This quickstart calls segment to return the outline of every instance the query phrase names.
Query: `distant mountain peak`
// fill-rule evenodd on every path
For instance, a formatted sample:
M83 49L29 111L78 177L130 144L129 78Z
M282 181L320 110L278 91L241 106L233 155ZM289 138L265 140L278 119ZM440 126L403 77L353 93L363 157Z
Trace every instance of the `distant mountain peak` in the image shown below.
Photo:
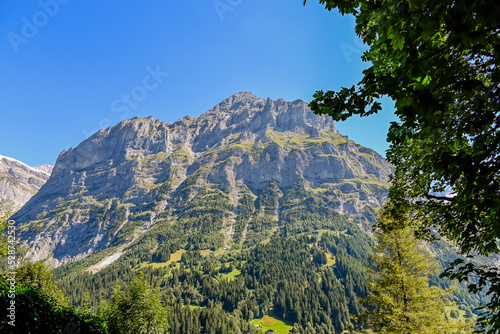
M32 168L46 173L50 175L52 171L53 167L52 165L47 164L43 164L41 165L33 166Z
M51 172L52 166L48 165L44 165L35 167L31 167L22 162L12 158L0 155L0 210L16 211L24 205L45 183L49 177Z

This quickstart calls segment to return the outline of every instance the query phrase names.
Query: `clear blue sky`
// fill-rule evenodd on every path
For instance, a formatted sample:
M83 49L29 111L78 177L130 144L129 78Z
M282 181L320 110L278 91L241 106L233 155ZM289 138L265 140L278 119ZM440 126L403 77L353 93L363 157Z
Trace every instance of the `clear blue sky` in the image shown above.
M46 163L54 164L61 151L77 145L95 131L118 123L124 118L151 116L169 123L187 115L198 116L232 94L242 91L250 91L262 98L310 101L315 90L337 89L357 83L361 78L361 70L368 65L360 61L363 47L355 37L353 18L325 10L317 1L312 0L304 7L301 0L256 0L140 1L6 0L0 2L0 155L10 156L31 165ZM379 115L338 124L339 131L357 142L383 154L387 147L385 140L389 121L395 120L391 103L387 101L383 112ZM147 75L156 71L156 78Z

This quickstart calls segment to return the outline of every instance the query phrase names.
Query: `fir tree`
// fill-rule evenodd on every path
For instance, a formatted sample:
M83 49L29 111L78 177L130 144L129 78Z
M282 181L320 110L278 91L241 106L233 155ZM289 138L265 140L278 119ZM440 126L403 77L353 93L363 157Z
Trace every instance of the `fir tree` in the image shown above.
M429 286L428 275L435 273L438 268L438 264L422 246L420 240L415 238L413 229L409 227L398 229L387 229L385 225L391 221L388 217L382 217L374 233L377 241L373 248L375 254L371 257L372 267L370 271L371 277L369 281L370 291L362 302L367 308L359 315L354 318L377 333L419 334L436 333L466 333L470 325L448 321L444 308L446 304L443 298L452 292L435 286Z

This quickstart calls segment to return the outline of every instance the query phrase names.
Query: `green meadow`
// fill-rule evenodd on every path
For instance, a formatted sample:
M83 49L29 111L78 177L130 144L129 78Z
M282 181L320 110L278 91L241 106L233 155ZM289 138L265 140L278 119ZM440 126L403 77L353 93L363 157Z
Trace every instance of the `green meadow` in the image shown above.
M270 316L266 315L261 319L255 319L251 321L255 325L259 325L263 333L264 333L269 329L271 329L275 331L275 333L290 333L294 326L286 325L284 322Z

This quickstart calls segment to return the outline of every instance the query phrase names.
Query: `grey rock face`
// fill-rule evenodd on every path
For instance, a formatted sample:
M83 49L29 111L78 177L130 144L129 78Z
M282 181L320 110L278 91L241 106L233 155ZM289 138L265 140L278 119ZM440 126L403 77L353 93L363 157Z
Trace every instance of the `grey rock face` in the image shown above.
M77 146L61 153L46 184L13 218L21 223L20 236L33 249L36 260L52 256L56 265L86 256L97 249L102 249L116 243L116 233L133 222L145 230L154 225L158 217L168 211L173 215L182 211L184 202L189 200L203 188L215 188L229 194L234 204L245 190L257 195L274 180L282 190L298 186L317 192L328 191L338 197L336 210L341 213L359 214L364 205L378 206L383 202L387 192L390 167L382 157L372 150L358 145L336 131L335 123L329 117L315 115L302 100L291 102L258 98L248 92L240 92L226 99L199 117L185 117L171 124L167 124L152 118L135 118L98 132ZM140 225L135 217L146 217Z
M0 156L0 209L7 210L14 212L21 208L45 183L49 177L52 166L48 165L39 168L35 167L31 167L21 162L11 158Z

